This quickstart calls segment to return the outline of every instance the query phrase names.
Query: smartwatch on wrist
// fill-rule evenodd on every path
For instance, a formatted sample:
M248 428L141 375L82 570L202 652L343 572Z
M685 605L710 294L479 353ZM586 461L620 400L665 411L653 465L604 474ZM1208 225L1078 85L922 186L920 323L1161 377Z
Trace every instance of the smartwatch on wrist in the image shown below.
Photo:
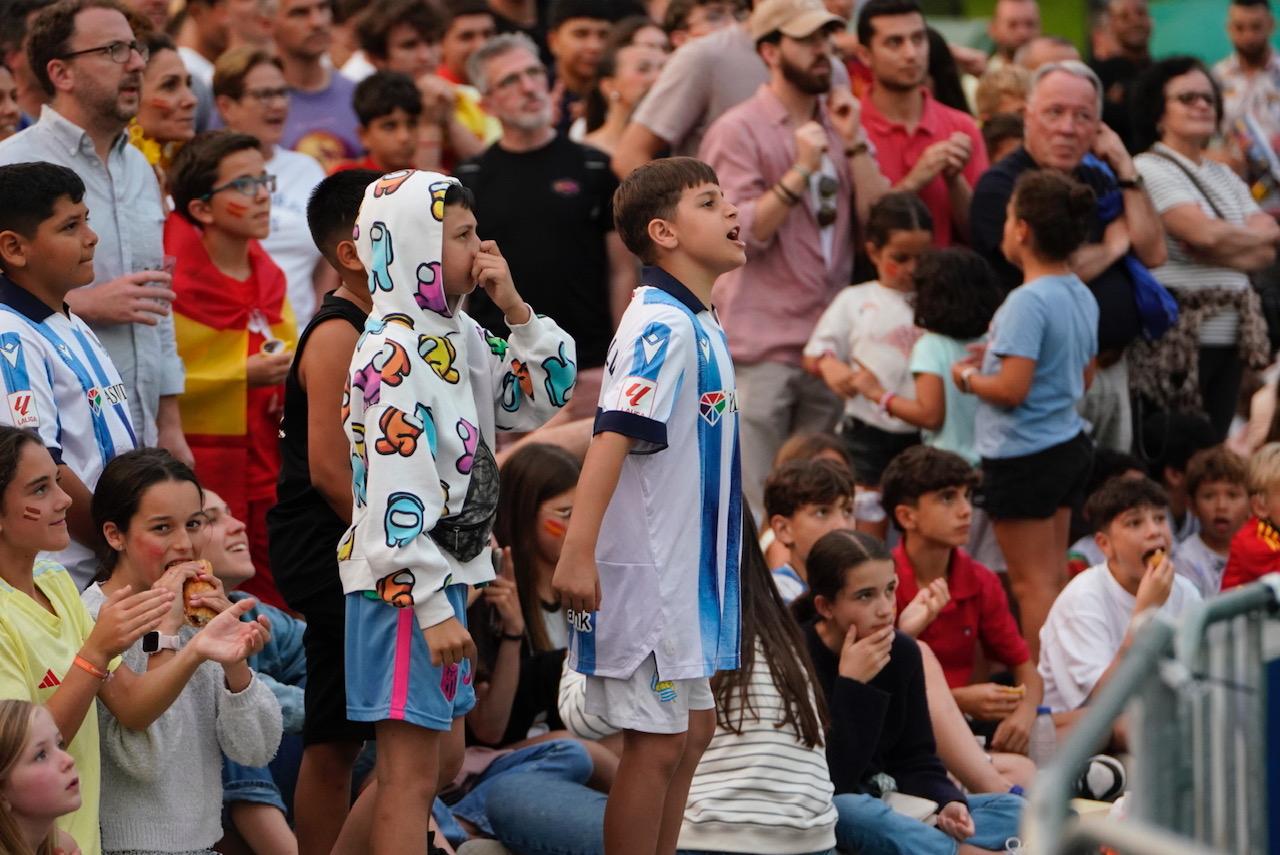
M181 640L179 635L166 635L156 631L145 633L142 639L142 650L148 654L155 654L165 650L178 651L181 647Z

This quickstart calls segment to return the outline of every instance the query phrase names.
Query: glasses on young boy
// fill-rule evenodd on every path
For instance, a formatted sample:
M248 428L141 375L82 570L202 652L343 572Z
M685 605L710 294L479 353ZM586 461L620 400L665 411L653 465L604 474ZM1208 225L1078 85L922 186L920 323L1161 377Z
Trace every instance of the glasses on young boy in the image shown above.
M63 60L85 55L102 52L106 53L112 62L119 64L124 64L128 63L132 53L136 51L144 63L148 61L150 52L148 46L134 41L129 42L115 41L106 45L70 52L60 56Z
M277 187L277 179L275 175L269 174L253 177L240 177L213 188L199 198L203 201L209 201L214 195L227 190L233 190L247 197L252 198L256 196L259 187L265 188L269 194L274 193Z

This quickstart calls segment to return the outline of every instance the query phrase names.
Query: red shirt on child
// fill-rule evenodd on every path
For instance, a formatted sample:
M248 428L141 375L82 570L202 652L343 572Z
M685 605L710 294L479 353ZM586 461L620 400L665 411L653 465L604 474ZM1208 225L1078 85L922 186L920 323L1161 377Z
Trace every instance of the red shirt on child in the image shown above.
M1254 516L1234 535L1230 544L1228 562L1224 571L1221 589L1225 590L1253 582L1267 573L1280 571L1280 532L1272 523Z
M951 599L934 620L919 636L919 640L928 644L937 657L944 671L949 688L959 688L971 682L975 665L976 645L980 643L987 658L1012 668L1030 660L1029 649L1021 635L1011 613L1005 593L997 574L972 558L963 549L955 548L952 553L946 577ZM904 544L900 542L892 552L898 579L896 594L898 612L905 608L920 590Z

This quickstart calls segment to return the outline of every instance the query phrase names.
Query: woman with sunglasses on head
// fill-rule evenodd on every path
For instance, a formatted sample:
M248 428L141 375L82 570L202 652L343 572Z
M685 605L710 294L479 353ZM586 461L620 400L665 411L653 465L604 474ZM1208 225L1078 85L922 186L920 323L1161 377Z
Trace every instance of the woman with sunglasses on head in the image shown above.
M277 431L283 404L283 384L291 363L296 330L283 273L257 242L267 235L276 177L268 171L261 144L255 137L230 131L217 131L199 135L182 149L168 173L175 210L166 224L166 251L178 259L174 272L174 314L178 351L186 366L186 390L179 402L198 477L225 500L233 515L247 523L250 553L257 573L245 590L270 605L284 606L270 573L265 515L276 499L276 480L280 465Z
M1134 140L1145 152L1134 160L1164 227L1169 261L1152 272L1179 302L1179 322L1156 342L1137 341L1130 353L1131 386L1158 409L1207 415L1220 439L1224 439L1235 412L1244 367L1264 368L1269 360L1270 346L1258 296L1249 283L1249 274L1266 268L1274 261L1280 229L1272 216L1259 208L1246 184L1228 167L1203 154L1222 123L1223 105L1218 86L1200 61L1184 56L1165 59L1152 66L1136 84L1131 100Z

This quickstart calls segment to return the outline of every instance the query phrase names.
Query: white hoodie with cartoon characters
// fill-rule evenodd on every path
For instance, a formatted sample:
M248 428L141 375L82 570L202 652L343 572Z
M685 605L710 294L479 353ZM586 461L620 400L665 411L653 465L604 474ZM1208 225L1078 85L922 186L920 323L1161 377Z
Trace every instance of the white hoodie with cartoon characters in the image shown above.
M455 616L444 590L449 584L488 582L494 577L488 543L498 497L498 473L491 450L496 430L529 431L541 425L569 401L576 375L575 342L551 320L533 315L526 324L512 326L508 341L493 337L463 312L451 311L443 289L442 248L445 191L455 180L429 171L403 170L385 175L366 189L354 232L358 254L368 273L373 307L353 357L343 409L344 428L351 443L354 497L352 523L340 542L338 556L344 593L375 591L389 605L414 609L421 629Z

